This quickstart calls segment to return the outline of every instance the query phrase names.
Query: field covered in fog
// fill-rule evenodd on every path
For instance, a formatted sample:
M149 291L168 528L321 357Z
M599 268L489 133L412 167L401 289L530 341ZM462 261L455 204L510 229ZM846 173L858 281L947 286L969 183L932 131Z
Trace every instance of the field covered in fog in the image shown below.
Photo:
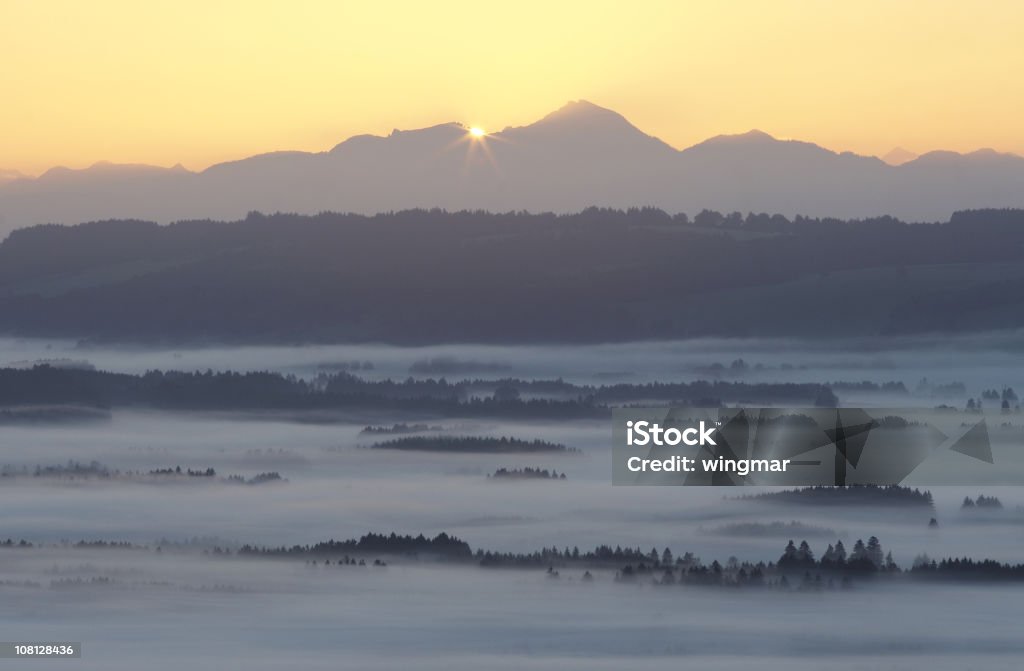
M1012 669L1024 650L1015 618L1019 593L990 587L963 586L881 589L870 587L847 592L808 594L742 593L679 588L669 591L602 580L586 585L564 578L554 582L537 573L407 566L354 570L268 562L240 565L230 561L149 555L127 559L111 552L93 551L80 556L41 553L12 562L19 573L47 583L56 576L107 574L117 583L56 588L4 587L4 631L9 637L83 640L83 660L40 663L44 668L134 669L223 668L354 668L387 669L407 665L430 669L556 669L677 668L681 662L704 668L738 668L754 664L768 669L865 668L890 669L916 668L927 661L935 669Z
M736 498L769 490L698 487L611 487L611 431L608 418L539 419L419 414L373 407L325 415L270 411L178 411L114 406L104 418L60 423L9 421L0 432L0 502L5 513L0 546L0 623L8 640L67 640L84 642L83 660L52 662L96 669L167 668L280 668L296 661L303 668L394 668L397 664L444 668L661 669L688 663L715 670L756 664L779 669L853 668L1012 668L1024 650L1013 615L1024 581L913 579L912 574L856 578L850 587L753 589L659 584L659 575L623 581L625 561L587 564L555 558L520 568L382 552L359 555L366 565L337 563L342 554L246 555L244 547L276 548L357 539L369 533L455 536L476 551L527 554L551 548L590 551L601 545L698 558L703 564L778 563L788 540L806 540L819 559L837 541L849 548L875 535L902 570L931 559L970 557L1018 565L1024 558L1024 491L1017 487L930 487L932 506L835 506ZM435 347L222 348L157 351L91 348L60 342L2 340L0 364L25 368L38 362L137 373L152 369L272 370L307 378L337 369L368 379L562 379L585 385L690 380L903 383L903 388L835 387L843 405L959 406L991 389L1022 388L1020 356L1011 339L994 338L981 349L956 340L894 343L883 349L864 343L839 351L774 341L711 341L561 348ZM388 449L387 442L411 435L454 441L469 437L563 446L565 450L433 451ZM1004 426L992 428L993 449L1006 453L1020 445L1021 416L1010 410ZM488 478L499 470L529 468L566 474L564 479ZM962 509L963 500L997 497L1002 507Z

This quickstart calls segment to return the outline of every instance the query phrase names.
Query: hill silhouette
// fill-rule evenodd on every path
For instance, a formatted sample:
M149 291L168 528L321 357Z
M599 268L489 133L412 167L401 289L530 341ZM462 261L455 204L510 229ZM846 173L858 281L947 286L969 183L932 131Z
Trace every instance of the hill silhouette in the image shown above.
M165 226L139 221L109 221L66 227L52 225L16 230L0 246L0 328L6 334L136 341L337 342L593 342L704 336L784 336L821 337L964 332L1024 327L1024 210L958 212L947 224L907 224L891 218L850 221L702 212L693 220L652 209L621 211L594 208L568 216L415 210L381 215L253 215L236 222L191 221Z

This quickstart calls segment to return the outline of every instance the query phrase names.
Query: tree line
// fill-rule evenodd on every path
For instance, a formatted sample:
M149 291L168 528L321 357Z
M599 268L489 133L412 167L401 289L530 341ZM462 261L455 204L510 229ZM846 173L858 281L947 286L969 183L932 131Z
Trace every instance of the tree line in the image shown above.
M365 565L368 560L379 567L388 565L382 557L401 557L412 560L429 560L492 568L544 569L550 577L558 577L560 569L577 568L593 579L592 571L609 570L619 582L647 581L660 585L683 585L758 586L791 589L819 589L850 586L855 579L916 578L925 580L1024 581L1024 564L1003 563L991 559L949 558L935 560L922 556L908 569L900 568L876 536L856 541L849 552L840 539L817 557L807 541L787 543L777 561L743 562L733 556L723 562L716 559L707 563L690 551L677 556L668 548L643 551L638 547L600 545L592 550L582 551L577 547L550 547L527 553L499 552L472 548L466 541L442 532L433 537L392 534L368 533L356 539L323 541L315 544L284 546L243 545L235 551L220 547L204 550L205 554L254 558L287 558L332 565ZM149 547L126 542L95 540L73 542L64 541L59 546L83 549L122 549L145 550ZM9 538L0 542L0 548L29 549L40 547L24 539L16 541Z
M908 224L889 217L850 221L751 213L701 212L691 219L648 208L625 211L591 208L571 215L411 210L368 217L352 214L252 216L237 222L191 221L163 227L136 221L97 222L70 227L42 226L13 231L0 246L0 313L10 334L140 342L389 342L399 344L458 342L603 342L703 336L840 336L963 331L1024 326L1017 302L1024 276L951 272L1000 264L1012 268L1024 258L1024 211L961 211L942 224ZM123 277L129 263L137 272ZM694 320L691 310L709 317Z
M213 372L149 371L139 375L70 368L58 368L46 364L25 368L0 368L0 407L39 404L72 404L104 407L142 406L169 409L291 409L374 408L435 413L441 415L525 417L593 418L609 416L608 404L657 398L714 408L727 401L749 401L835 404L838 400L827 387L815 383L755 384L728 382L659 383L597 387L556 382L552 386L573 392L568 398L520 398L518 393L495 393L501 388L532 390L543 383L509 379L493 382L488 390L474 393L482 381L451 382L445 379L366 380L347 372L320 375L310 380L273 372Z

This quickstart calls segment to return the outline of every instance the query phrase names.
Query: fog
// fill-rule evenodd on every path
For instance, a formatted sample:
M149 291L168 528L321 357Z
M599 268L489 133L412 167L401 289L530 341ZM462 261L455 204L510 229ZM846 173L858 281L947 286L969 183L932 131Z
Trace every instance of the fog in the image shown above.
M589 384L634 383L715 379L773 382L902 381L913 394L923 377L933 384L964 383L969 394L1006 385L1024 387L1024 341L1016 331L964 336L869 338L838 341L783 339L703 339L595 345L484 345L462 344L410 347L383 345L221 346L161 348L125 347L61 340L0 337L0 366L27 365L40 361L86 362L104 371L140 373L150 370L271 370L308 377L318 373L345 370L369 379L419 377L556 379ZM891 405L907 398L878 399L876 394L869 401ZM425 361L434 363L429 373L417 372ZM730 370L731 363L741 358L747 367ZM848 395L842 399L852 406L861 399ZM712 368L717 362L727 370L716 372ZM924 392L924 400L931 401L930 392Z
M46 585L56 578L110 576L111 583L53 589L7 586L0 607L7 639L83 641L82 660L36 663L44 668L139 669L221 668L392 669L401 666L430 669L669 669L684 663L700 668L803 669L1014 668L1024 650L1015 616L1019 595L1012 591L954 586L933 593L921 588L875 589L817 594L733 593L692 588L616 584L604 574L588 585L569 575L554 581L537 572L407 566L369 567L310 567L300 563L206 559L140 553L129 562L119 553L103 551L53 552L4 550L4 579L31 578Z
M579 448L580 453L462 454L366 449L386 437L360 434L364 425L411 421L397 414L314 423L269 414L181 413L115 409L109 422L51 425L11 425L0 428L0 464L14 469L95 461L121 473L171 468L216 470L217 478L2 477L0 495L4 513L0 539L27 539L34 548L0 547L0 623L6 640L82 641L82 660L33 663L42 668L131 669L228 668L389 669L404 665L433 669L586 669L739 668L755 664L770 669L1015 668L1024 649L1016 617L1020 586L979 587L913 582L810 594L615 583L610 569L588 584L570 567L555 581L537 569L490 569L398 560L385 567L311 567L301 559L276 560L202 554L215 546L234 550L243 544L276 546L356 538L368 532L453 534L477 549L514 552L604 544L693 553L704 560L777 561L787 541L806 538L818 556L839 538L848 546L874 534L903 568L925 553L933 558L964 556L1019 563L1024 552L1024 489L1017 487L930 487L936 506L905 509L790 505L734 498L761 490L700 487L611 487L611 430L607 420L541 422L457 418L428 419L446 434L535 438ZM77 347L73 343L0 340L0 362L83 358L100 368L135 372L151 368L272 369L309 375L326 362L371 361L358 375L405 377L414 362L449 357L509 367L498 374L601 382L601 372L620 371L627 381L697 379L697 367L739 358L766 368L742 372L745 378L809 380L851 379L965 381L970 393L1019 383L1020 355L1008 340L973 352L961 341L898 343L896 347L792 348L779 341L712 341L581 347L443 347L406 349L382 346L152 350ZM497 481L486 476L501 468L541 467L566 473L566 480ZM959 509L964 496L999 496L1003 510L970 514ZM129 541L141 548L100 550L61 544L80 540ZM225 475L251 476L276 470L285 480L256 485L231 484ZM992 433L997 452L1019 446L1019 435ZM921 406L935 400L911 396Z
M3 537L49 540L127 540L140 543L211 535L227 543L287 544L356 537L370 531L435 534L444 531L460 536L476 548L519 552L569 544L588 550L601 543L691 550L707 558L777 559L787 538L729 538L707 532L725 523L799 521L840 531L847 541L877 535L900 561L910 562L921 551L933 556L985 554L1006 561L1015 559L1021 539L1006 536L1007 529L1024 530L1024 514L1014 509L1024 504L1024 492L1013 487L932 487L940 529L926 527L933 513L923 510L879 517L876 510L830 510L733 500L758 489L611 487L610 431L604 421L541 423L446 420L440 424L468 434L550 439L580 449L583 454L446 454L364 449L381 438L358 434L363 425L294 423L276 420L162 413L118 412L109 424L51 427L6 427L0 444L0 464L28 467L95 460L112 469L146 472L161 468L215 469L219 475L251 475L276 470L288 481L245 487L197 478L168 482L85 479L10 478L3 486L5 517ZM965 495L998 494L1007 508L996 524L981 524L976 516L964 519L958 508ZM553 469L568 476L565 481L491 481L485 476L498 468L527 466Z

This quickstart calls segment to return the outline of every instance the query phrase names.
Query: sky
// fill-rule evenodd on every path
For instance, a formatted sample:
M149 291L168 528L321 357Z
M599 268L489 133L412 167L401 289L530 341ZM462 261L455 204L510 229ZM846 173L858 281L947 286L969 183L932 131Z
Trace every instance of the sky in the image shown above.
M457 121L491 130L530 123L570 100L584 99L618 111L643 130L681 148L718 134L760 129L779 137L807 140L832 149L879 155L898 145L919 153L934 149L966 151L984 147L1024 154L1024 48L1021 44L1024 2L984 0L969 3L932 0L833 2L806 1L536 2L238 2L234 0L120 1L0 0L0 167L35 175L56 164L82 168L100 159L200 169L217 162L279 149L324 150L352 135Z

